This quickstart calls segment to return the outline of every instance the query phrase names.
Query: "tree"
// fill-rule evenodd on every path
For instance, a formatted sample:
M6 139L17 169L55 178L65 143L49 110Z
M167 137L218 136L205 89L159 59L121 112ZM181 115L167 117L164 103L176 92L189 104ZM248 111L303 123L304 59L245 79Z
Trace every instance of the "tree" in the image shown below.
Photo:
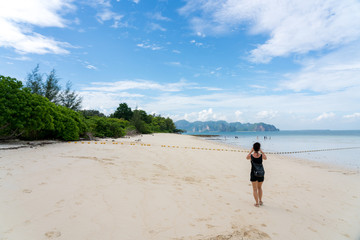
M174 132L176 128L175 124L174 124L173 120L168 117L168 118L165 119L166 129L168 132Z
M146 115L146 112L141 110L134 110L132 120L131 118L131 122L139 133L144 133L142 134L150 133L149 129L145 121L143 120L142 119L143 115L141 114L145 113Z
M47 98L52 102L56 104L59 104L66 107L76 111L80 109L82 101L81 97L70 89L72 85L70 81L67 82L65 91L61 91L61 88L59 84L59 79L54 68L47 76L45 83L43 83L42 74L39 73L39 63L33 70L32 72L28 74L27 79L26 87L30 89L31 93L34 93Z
M95 126L94 133L95 131L95 136L100 137L112 137L117 138L121 137L125 135L125 127L126 127L128 123L127 121L115 118L97 117L95 117Z
M58 82L59 80L57 76L56 75L55 69L53 69L47 77L45 84L43 86L44 96L50 100L52 102L56 104L58 104L60 100L59 97L60 91L61 89Z
M72 85L70 81L68 81L66 85L66 89L61 93L59 97L60 103L61 105L73 110L77 111L80 110L82 101L82 99L79 95L74 92L76 91L72 91L71 88Z
M26 87L28 87L31 91L31 93L34 93L42 96L44 95L43 84L42 74L39 73L39 64L37 64L37 66L33 69L31 73L28 74L26 81Z
M95 116L101 117L105 117L105 115L97 110L82 110L78 111L86 118L89 118Z
M46 98L37 94L32 94L29 88L23 88L21 81L8 77L0 76L0 139L7 139L19 137L32 140L37 139L55 138L65 140L78 140L80 135L84 134L87 128L83 116L79 113L65 107L57 105L51 102Z
M130 107L125 103L121 103L114 113L113 116L113 117L118 118L123 118L125 120L130 121L132 119L133 115L133 113Z
M27 136L31 138L38 138L41 134L40 132L44 130L54 130L53 119L50 113L51 111L51 103L45 98L37 94L32 94L28 88L22 89L22 83L14 78L0 76L0 139L7 139L22 136Z

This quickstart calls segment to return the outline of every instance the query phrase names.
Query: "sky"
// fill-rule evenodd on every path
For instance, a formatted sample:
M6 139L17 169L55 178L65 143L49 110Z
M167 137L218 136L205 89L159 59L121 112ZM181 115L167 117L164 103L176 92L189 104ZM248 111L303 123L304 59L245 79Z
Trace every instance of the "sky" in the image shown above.
M107 115L113 113L120 103L126 102L132 109L139 108L149 113L171 118L175 121L183 119L190 121L210 121L224 120L230 122L254 123L263 122L274 125L281 130L327 129L340 130L360 129L360 0L137 0L0 0L0 75L11 76L26 83L26 76L39 64L41 73L48 74L54 68L64 89L67 81L71 81L73 89L83 98L82 109L96 109Z

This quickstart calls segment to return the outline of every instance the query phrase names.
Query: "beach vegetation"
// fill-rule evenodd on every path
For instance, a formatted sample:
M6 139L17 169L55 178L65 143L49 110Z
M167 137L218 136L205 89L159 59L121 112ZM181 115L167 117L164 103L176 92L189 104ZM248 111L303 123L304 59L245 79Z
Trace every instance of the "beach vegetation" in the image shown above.
M59 97L59 100L61 105L73 110L77 111L80 110L82 102L82 99L75 91L71 90L72 83L69 81L66 83L66 87L64 91L62 91Z
M56 104L59 104L60 98L59 100L60 94L60 92L61 88L59 84L59 79L56 74L55 69L53 69L47 77L43 87L44 95L44 97L48 98L49 100L50 101Z
M121 103L114 113L110 115L110 116L122 119L127 120L129 119L130 125L127 129L136 130L137 133L145 134L154 133L172 133L176 132L176 128L174 123L172 119L168 118L161 117L160 115L151 114L147 114L146 111L137 109L133 111L128 106L126 103ZM129 128L131 125L133 128Z
M85 121L87 125L88 129L87 130L92 136L97 137L104 138L106 137L117 138L125 136L126 132L126 128L131 124L127 121L122 119L113 118L102 116L88 116L90 117L86 117Z
M104 114L97 110L81 110L79 111L85 118L89 118L93 116L104 117L105 117L105 114Z
M83 135L87 128L83 116L79 113L63 106L57 105L45 97L34 92L30 89L23 86L22 82L14 78L8 77L0 76L0 139L4 139L19 138L32 140L39 139L49 139L76 140Z
M121 119L121 118L125 120L129 121L131 120L133 116L133 112L129 106L128 107L127 103L121 103L115 111L111 116L112 117Z
M54 68L47 76L45 82L43 79L44 74L40 73L39 64L27 75L26 82L26 87L30 89L31 93L39 95L45 97L50 101L56 104L61 105L76 111L80 110L82 102L82 98L74 91L72 89L72 82L68 81L64 90L61 90L61 87L59 83L59 79Z
M61 93L58 84L58 79L54 69L48 76L47 81L43 84L41 75L37 66L28 77L28 81L25 87L21 81L10 77L0 76L0 139L8 139L17 138L29 140L45 139L76 140L83 138L92 139L92 137L109 137L116 138L124 136L127 134L145 134L161 132L164 133L171 133L178 132L172 119L153 114L147 114L146 111L137 109L133 111L126 103L121 103L114 113L107 116L97 110L79 110L81 104L81 100L75 92L71 90L71 85L67 84L67 89Z

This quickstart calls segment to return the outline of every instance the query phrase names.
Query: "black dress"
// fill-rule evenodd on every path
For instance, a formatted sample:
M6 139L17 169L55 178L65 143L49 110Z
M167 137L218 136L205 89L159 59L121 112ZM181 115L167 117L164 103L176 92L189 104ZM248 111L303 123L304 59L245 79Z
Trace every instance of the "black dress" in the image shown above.
M252 167L251 168L250 181L253 182L255 181L262 182L264 181L264 177L256 177L254 173L254 169L253 162L258 164L262 164L262 156L261 154L259 158L252 157L254 156L252 154L251 157L251 163Z

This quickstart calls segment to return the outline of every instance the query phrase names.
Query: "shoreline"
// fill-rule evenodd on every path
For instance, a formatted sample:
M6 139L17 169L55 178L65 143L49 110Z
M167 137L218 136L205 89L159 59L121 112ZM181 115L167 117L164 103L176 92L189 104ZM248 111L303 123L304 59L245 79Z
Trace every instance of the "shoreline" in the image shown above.
M359 174L337 168L333 169L323 165L308 163L276 155L268 155L268 160L264 162L266 173L264 185L264 206L257 208L253 207L252 189L249 179L250 164L245 158L247 151L224 144L216 143L192 136L173 134L154 134L122 139L108 139L105 144L97 143L60 143L31 148L14 149L0 152L0 203L0 232L1 240L22 239L166 239L186 240L235 239L357 239L360 235L360 193L356 191L360 178ZM223 148L229 151L216 150Z
M304 146L297 148L291 145L290 150L280 146L287 146L286 142L282 139L277 140L275 145L272 143L273 141L258 139L257 140L249 138L249 142L253 142L258 141L266 148L267 148L264 152L267 154L272 154L283 155L291 158L304 159L304 160L327 165L340 168L360 172L360 162L355 160L349 160L352 159L357 159L357 155L356 153L360 154L360 143L358 138L355 144L350 144L346 145L342 144L339 146L334 145L334 140L326 145L316 147L304 148ZM222 138L212 139L204 139L206 140L223 143L233 147L241 147L237 141L231 139L237 136L233 136L222 135L226 139ZM337 159L343 159L341 158L346 157L345 161L340 161ZM241 143L244 144L244 138ZM329 137L327 136L320 136L323 137ZM337 137L335 136L329 136L332 137Z

